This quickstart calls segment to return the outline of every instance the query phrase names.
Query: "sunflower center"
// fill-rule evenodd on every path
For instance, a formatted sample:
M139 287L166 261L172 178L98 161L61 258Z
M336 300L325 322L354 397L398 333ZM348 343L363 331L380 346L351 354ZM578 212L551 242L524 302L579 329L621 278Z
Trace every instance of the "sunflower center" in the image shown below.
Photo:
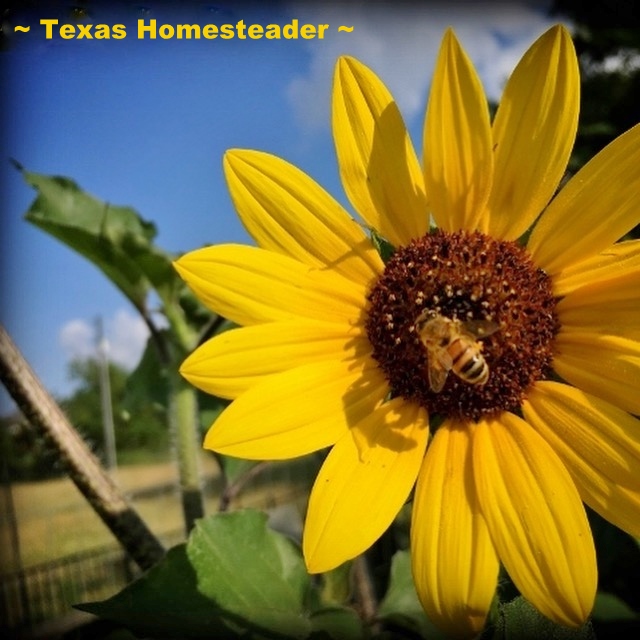
M421 404L433 415L476 421L482 417L518 408L532 383L548 375L553 355L553 342L559 327L550 277L535 266L527 252L515 242L497 241L481 233L435 231L395 251L368 296L369 304L366 328L375 358L390 384L393 394Z

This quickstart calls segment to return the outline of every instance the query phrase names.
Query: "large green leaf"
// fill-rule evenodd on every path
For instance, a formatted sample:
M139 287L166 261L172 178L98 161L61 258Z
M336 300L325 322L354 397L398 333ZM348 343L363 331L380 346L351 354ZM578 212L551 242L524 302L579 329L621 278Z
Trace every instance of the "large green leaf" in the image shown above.
M269 529L265 514L247 510L216 515L198 522L187 543L171 550L162 562L118 594L105 601L78 605L80 609L122 624L138 634L158 638L186 638L191 639L243 637L261 639L307 638L313 631L349 628L352 637L353 619L342 610L336 610L334 617L327 611L311 613L307 606L311 584L298 548L287 538Z
M310 633L310 625L304 609L310 583L299 549L287 538L269 529L266 525L266 514L248 510L218 515L200 522L195 531L191 534L187 553L197 575L199 590L222 608L250 621L263 628L292 637L304 638Z
M64 177L49 176L23 171L24 178L37 192L37 196L25 216L26 220L52 235L94 263L123 293L139 309L144 310L147 295L153 286L165 301L177 294L182 285L171 264L172 257L158 249L153 243L156 233L154 224L144 220L131 208L111 205L96 198L85 192L72 180Z
M141 637L166 638L205 639L214 637L231 638L239 636L241 627L234 625L233 616L228 616L216 604L198 591L196 573L187 556L186 545L182 544L170 550L162 561L142 577L108 600L77 605L76 608L123 625Z

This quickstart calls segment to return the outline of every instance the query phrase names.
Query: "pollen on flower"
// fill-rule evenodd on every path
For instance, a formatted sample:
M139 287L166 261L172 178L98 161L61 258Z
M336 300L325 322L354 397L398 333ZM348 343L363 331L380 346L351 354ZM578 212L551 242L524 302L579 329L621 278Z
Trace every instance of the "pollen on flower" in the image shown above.
M474 420L518 407L532 383L546 376L550 369L553 352L553 342L559 328L550 278L533 264L526 251L515 242L497 241L482 233L461 231L450 234L439 230L424 236L397 250L386 265L385 270L370 291L366 327L374 357L387 378L394 394L419 403L431 413L466 420ZM470 321L496 324L496 330L472 343L488 366L489 374L483 384L471 382L468 375L451 366L442 389L436 392L429 381L430 354L421 340L415 324L423 313L458 321L455 326L464 328Z

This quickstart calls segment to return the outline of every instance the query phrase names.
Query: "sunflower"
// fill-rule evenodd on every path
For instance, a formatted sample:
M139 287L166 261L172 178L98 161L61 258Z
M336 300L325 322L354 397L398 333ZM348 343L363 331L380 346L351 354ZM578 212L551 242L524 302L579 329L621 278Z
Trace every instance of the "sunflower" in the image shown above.
M205 436L205 448L246 459L284 459L331 447L310 494L302 548L309 572L325 572L365 551L389 526L413 490L411 556L416 589L428 616L450 636L474 636L485 624L502 565L522 594L543 614L561 625L580 626L591 613L597 584L595 551L584 503L631 535L640 536L640 422L633 414L640 415L640 241L618 242L640 219L640 125L617 138L558 190L574 143L579 111L579 72L571 37L558 25L541 36L524 55L508 81L493 123L478 75L450 29L445 33L434 73L424 128L424 167L419 163L396 103L377 75L352 57L339 58L334 75L332 125L341 177L347 196L363 222L358 223L310 177L280 158L253 150L229 150L223 159L227 182L240 218L258 246L222 245L191 251L176 262L176 269L205 305L241 326L200 345L180 369L188 381L207 392L233 400ZM445 327L445 338L430 347L424 333L436 319Z

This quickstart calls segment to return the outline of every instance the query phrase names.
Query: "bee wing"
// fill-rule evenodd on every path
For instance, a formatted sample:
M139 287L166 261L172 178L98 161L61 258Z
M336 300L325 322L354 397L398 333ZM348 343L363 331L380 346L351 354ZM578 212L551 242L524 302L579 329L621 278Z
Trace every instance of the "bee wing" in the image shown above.
M439 393L443 388L447 378L449 371L452 367L453 363L450 356L445 351L437 355L433 354L428 361L428 379L431 390L435 393Z
M493 321L485 320L467 320L462 323L462 328L475 339L482 339L487 337L499 330L499 325Z
M428 377L430 389L435 393L439 393L443 388L447 378L448 374L448 370L444 369L439 365L434 366L433 364L430 364L428 368Z

